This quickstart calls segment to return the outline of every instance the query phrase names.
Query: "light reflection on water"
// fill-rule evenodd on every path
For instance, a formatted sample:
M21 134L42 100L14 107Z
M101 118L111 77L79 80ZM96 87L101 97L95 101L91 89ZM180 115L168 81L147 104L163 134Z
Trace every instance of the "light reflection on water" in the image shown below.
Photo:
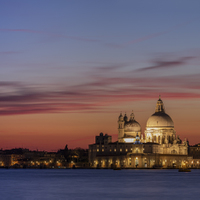
M132 199L136 200L147 199L152 199L157 200L164 199L200 199L200 170L193 170L189 173L182 172L178 172L178 170L110 170L102 169L104 170L74 169L60 169L58 170L54 169L50 170L44 169L45 170L21 169L0 169L0 200L60 200L64 199L69 200L80 200L84 199L89 200L115 199L119 200L124 199Z

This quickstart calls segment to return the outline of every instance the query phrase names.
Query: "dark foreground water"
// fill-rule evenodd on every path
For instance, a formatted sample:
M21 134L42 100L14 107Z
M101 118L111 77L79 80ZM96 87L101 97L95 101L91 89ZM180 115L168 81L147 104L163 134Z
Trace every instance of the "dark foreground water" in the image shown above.
M145 199L161 200L170 199L200 199L200 170L193 170L189 173L178 172L178 170L109 170L69 169L58 170L54 169L52 170L16 169L0 169L0 200L73 200L104 200L113 199L117 200L126 199L134 199L138 200Z

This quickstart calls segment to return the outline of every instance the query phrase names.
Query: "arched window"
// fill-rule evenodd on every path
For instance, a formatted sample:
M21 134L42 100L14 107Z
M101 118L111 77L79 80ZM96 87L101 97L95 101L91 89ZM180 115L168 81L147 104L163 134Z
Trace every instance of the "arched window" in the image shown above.
M177 154L177 151L176 150L172 150L171 153L172 154Z

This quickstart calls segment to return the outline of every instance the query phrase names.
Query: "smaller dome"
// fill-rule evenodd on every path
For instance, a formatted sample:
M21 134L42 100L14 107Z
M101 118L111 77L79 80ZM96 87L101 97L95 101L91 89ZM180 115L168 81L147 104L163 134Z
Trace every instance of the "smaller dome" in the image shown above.
M141 132L141 127L139 123L135 120L132 120L130 121L126 123L125 122L124 131L127 132Z

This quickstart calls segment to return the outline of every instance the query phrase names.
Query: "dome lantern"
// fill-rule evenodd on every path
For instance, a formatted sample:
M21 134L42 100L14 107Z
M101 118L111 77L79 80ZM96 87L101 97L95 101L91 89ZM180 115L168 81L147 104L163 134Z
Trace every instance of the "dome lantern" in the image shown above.
M134 114L132 109L132 112L130 116L130 120L128 121L134 121Z
M159 112L165 112L163 101L162 102L161 97L159 94L159 100L157 102L155 111L156 113Z

